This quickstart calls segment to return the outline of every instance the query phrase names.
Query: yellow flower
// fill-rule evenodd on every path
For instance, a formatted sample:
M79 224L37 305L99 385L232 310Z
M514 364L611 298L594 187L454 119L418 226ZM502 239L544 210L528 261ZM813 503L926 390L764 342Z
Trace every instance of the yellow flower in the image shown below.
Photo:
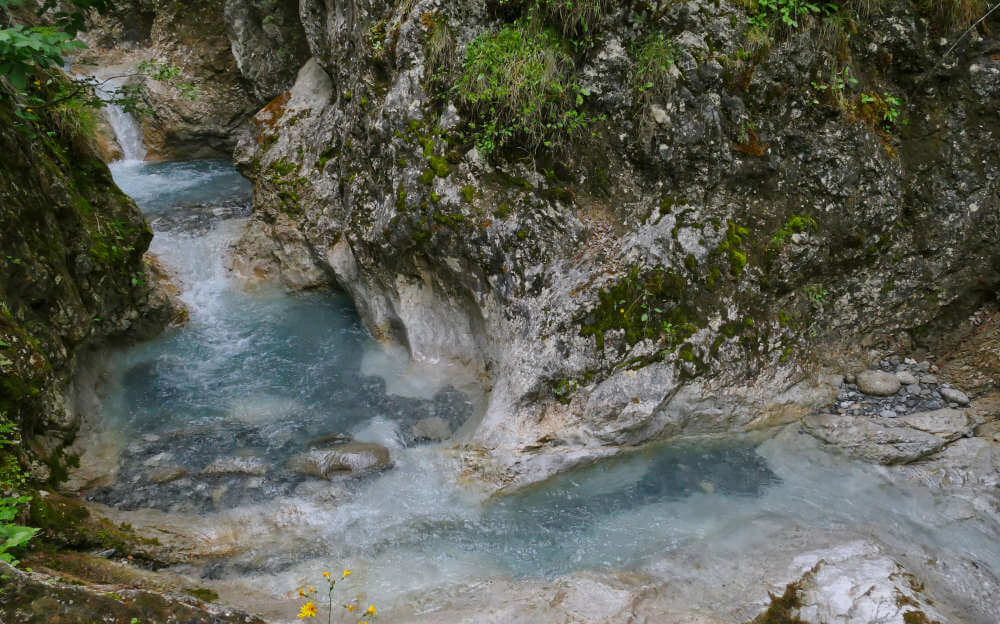
M301 597L305 595L305 594L304 590L300 588L299 590L298 588L298 595Z
M308 590L310 593L314 593L315 591L314 587L310 586L309 585Z
M326 571L328 572L323 572L322 575L323 576L328 579L330 578L330 572Z
M317 609L315 604L311 601L310 601L303 605L298 615L299 618L303 619L312 617L316 617L317 613Z
M368 609L367 609L365 613L371 615L375 615L376 613L375 609L373 605L370 605Z
M356 606L354 605L347 605L346 608L349 612L354 611L356 608Z
M350 575L351 573L352 572L348 569L345 569L343 573L343 577L346 577Z
M37 80L32 83L36 86L40 86L41 84L39 80Z
M625 312L623 308L621 310L620 308L620 313L623 314L625 313L623 312Z

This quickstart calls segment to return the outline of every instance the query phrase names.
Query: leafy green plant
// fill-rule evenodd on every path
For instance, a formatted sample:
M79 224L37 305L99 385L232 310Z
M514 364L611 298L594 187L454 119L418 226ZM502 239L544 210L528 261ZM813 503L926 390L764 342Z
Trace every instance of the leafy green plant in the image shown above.
M822 96L828 99L838 108L845 111L847 107L847 99L845 95L845 90L857 84L858 80L853 77L849 67L845 67L839 72L834 72L831 76L830 81L826 83L810 82L816 93L812 100L812 104L820 104L820 97Z
M798 28L800 19L808 15L829 15L835 13L838 9L837 5L830 3L816 3L805 0L756 0L757 12L748 19L749 23L756 26L768 27L777 21L787 27Z
M905 123L905 120L900 120L901 112L901 100L887 92L880 95L866 92L860 95L854 107L857 115L875 125L880 125L887 129L898 124Z
M20 507L31 501L28 496L0 498L0 541L0 560L15 566L19 561L13 557L12 551L22 547L36 535L40 529L22 526L11 522L16 516Z
M819 284L811 284L803 288L803 292L808 300L815 305L820 306L824 303L827 295L828 295L828 291Z
M22 506L31 501L30 497L20 495L18 491L24 486L25 478L16 457L9 449L20 444L19 430L15 424L8 420L5 413L0 413L0 560L13 565L18 563L12 552L22 547L35 536L39 529L19 525L13 522Z
M35 70L59 66L64 55L84 47L82 43L73 39L68 33L60 31L53 27L27 27L20 25L16 25L0 30L0 76L6 77L15 89L26 90L31 79L35 74Z
M482 35L469 44L461 72L452 90L459 104L468 111L475 120L469 127L478 149L484 156L514 145L533 153L544 147L559 150L567 147L570 141L583 135L594 119L583 110L584 99L590 93L577 83L573 75L574 64L557 35L547 31L538 31L522 21Z
M8 9L24 4L24 0L0 0L0 77L6 78L13 89L13 93L0 92L0 97L12 95L16 106L15 115L24 123L39 120L38 112L47 109L78 109L82 106L95 108L114 103L133 113L149 112L142 107L144 84L127 82L120 87L108 88L109 82L144 77L171 84L180 91L182 96L193 99L199 95L195 85L179 81L180 69L156 60L145 61L132 74L111 77L102 81L89 77L69 79L57 70L64 64L64 56L87 46L74 37L85 28L88 14L93 11L106 11L110 6L110 0L70 0L66 2L47 0L38 4L38 12L55 24L43 26L30 26L2 23L8 19ZM18 128L31 132L25 124Z

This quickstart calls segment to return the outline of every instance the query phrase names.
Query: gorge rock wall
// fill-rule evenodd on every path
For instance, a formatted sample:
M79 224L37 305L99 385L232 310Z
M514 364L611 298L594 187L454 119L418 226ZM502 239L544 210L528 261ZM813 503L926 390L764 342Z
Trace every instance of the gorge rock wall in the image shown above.
M255 216L237 251L236 269L249 276L277 277L295 289L337 284L349 292L374 335L404 344L417 359L454 359L490 380L491 404L467 445L466 463L499 485L523 483L626 446L671 435L751 428L793 421L835 397L839 379L822 371L862 366L868 346L913 339L995 297L1000 275L997 136L1000 131L1000 43L995 16L949 51L965 24L902 0L842 6L842 17L802 16L799 27L751 25L745 7L730 3L592 4L586 30L559 12L560 3L471 3L434 0L324 2L301 0L298 15L312 58L298 70L294 86L259 111L238 144L238 164L256 186ZM533 144L515 121L505 136L494 94L525 79L504 36L513 36L554 64L557 83L573 88L582 131L542 130L543 140ZM237 63L249 80L272 75L273 65L245 54L264 24L235 28ZM494 70L470 63L470 45L493 56Z
M134 202L118 189L96 151L88 121L90 113L57 108L41 113L37 122L17 117L7 93L0 100L0 335L0 410L6 419L19 425L29 447L24 450L34 460L31 476L40 482L59 477L65 469L64 446L73 440L80 418L71 399L71 379L81 352L119 340L150 337L172 321L184 316L163 287L165 277L153 259L143 256L153 235Z

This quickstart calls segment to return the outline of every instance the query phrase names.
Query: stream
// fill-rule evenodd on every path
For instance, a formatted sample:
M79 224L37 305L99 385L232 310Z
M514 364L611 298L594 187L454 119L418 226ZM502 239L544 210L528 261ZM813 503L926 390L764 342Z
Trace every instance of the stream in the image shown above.
M219 592L225 601L279 620L295 621L297 587L320 583L322 570L354 569L350 590L390 610L428 592L472 586L490 579L545 580L582 571L650 570L671 556L697 562L761 552L783 531L837 532L877 539L901 557L978 562L1000 571L1000 542L987 523L967 518L958 522L952 501L929 490L892 481L883 470L825 452L815 440L796 433L689 440L658 445L571 472L522 493L494 499L459 479L462 427L474 421L485 400L474 381L443 365L413 363L404 353L370 339L346 296L336 292L289 293L272 286L244 287L226 268L226 256L248 219L251 188L227 162L210 161L150 164L133 158L111 165L116 182L140 205L156 232L151 250L170 269L190 314L190 322L153 340L113 353L101 384L99 429L115 441L115 481L86 494L89 500L201 536L209 546L206 563L177 566L173 570ZM334 435L389 448L394 467L358 477L319 479L289 469L290 459ZM413 436L414 425L428 418L441 418L455 437L439 443ZM210 470L220 462L236 468Z

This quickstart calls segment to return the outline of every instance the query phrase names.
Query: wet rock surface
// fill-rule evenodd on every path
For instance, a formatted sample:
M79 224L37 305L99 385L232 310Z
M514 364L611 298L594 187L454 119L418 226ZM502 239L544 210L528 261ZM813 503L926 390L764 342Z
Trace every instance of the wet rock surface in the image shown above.
M135 622L155 622L165 624L263 624L263 620L250 615L199 601L189 596L173 595L109 585L80 586L65 583L58 579L38 573L22 571L0 561L0 615L6 624L34 624L42 622L58 622L62 624L85 624Z
M830 413L813 414L803 418L802 427L804 431L861 459L883 464L906 464L931 455L958 439L972 434L978 422L974 411L965 408L971 403L967 395L935 377L938 367L928 362L895 356L878 362L880 367L847 376Z
M292 457L287 464L291 470L305 475L327 479L339 474L350 473L362 474L391 468L390 450L378 444L346 442L326 449L317 449Z
M309 431L323 430L322 415L303 417L297 414L280 414L276 422L260 424L226 422L144 434L121 451L115 482L98 488L86 495L88 500L128 510L147 508L185 512L229 508L293 494L306 478L343 478L351 475L364 476L391 467L389 451L382 446L351 441L351 436L343 433L309 435ZM370 414L381 414L393 420L404 434L399 443L416 444L439 440L420 433L419 423L435 422L440 431L459 427L474 410L467 395L450 387L440 390L432 400L406 398L386 394L383 379L362 377L358 380Z

